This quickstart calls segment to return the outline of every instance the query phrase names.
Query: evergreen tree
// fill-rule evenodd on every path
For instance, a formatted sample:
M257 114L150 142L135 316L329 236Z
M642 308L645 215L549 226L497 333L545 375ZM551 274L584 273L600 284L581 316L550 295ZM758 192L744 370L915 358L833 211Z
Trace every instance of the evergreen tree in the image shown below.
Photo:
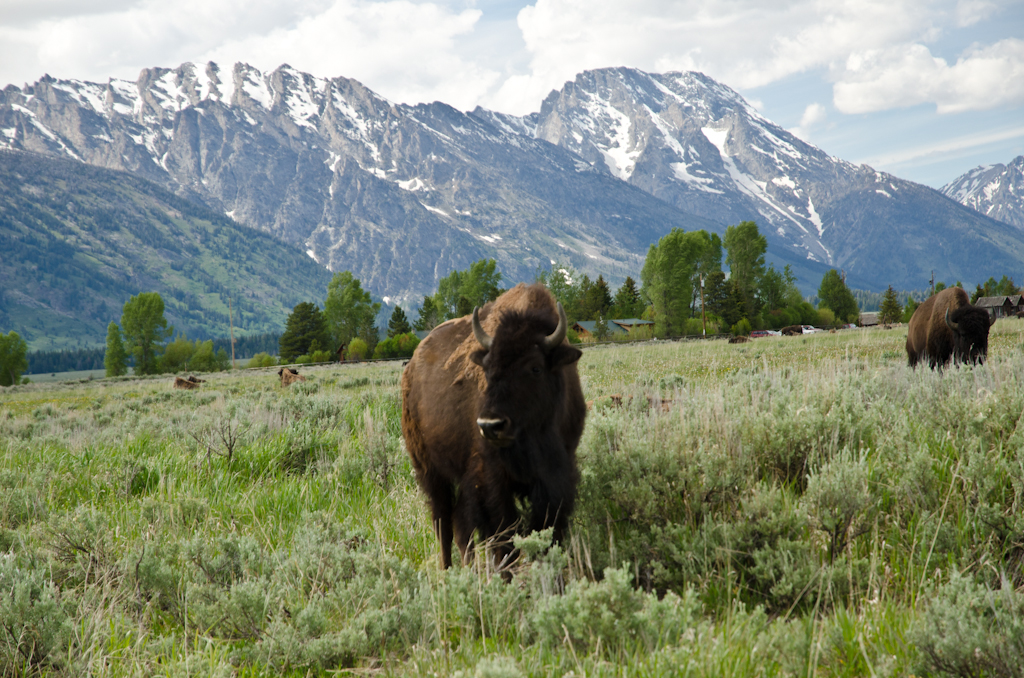
M169 327L164 316L164 303L159 293L149 292L133 296L124 305L121 320L121 325L126 351L134 356L134 371L136 375L157 374L160 369L159 358L163 350L162 342L172 334L173 328Z
M831 309L838 320L846 322L855 322L859 311L856 300L842 279L838 271L831 268L823 277L818 292L819 308L823 307Z
M903 310L898 300L896 292L890 285L884 294L880 308L878 318L879 322L886 325L899 322L901 318Z
M607 322L603 316L598 316L595 326L594 336L597 341L604 341L609 335L610 331Z
M375 318L382 304L373 302L370 294L362 289L360 281L348 271L335 273L329 284L323 314L334 347L346 345L356 336L376 335ZM327 350L332 349L332 342L326 338L322 338L319 349Z
M606 282L601 274L592 284L584 275L581 292L579 319L584 320L595 320L602 316L607 315L612 303L611 294Z
M445 321L441 311L437 306L433 297L425 295L419 311L419 317L413 324L413 328L418 331L430 331L435 327Z
M912 295L908 297L908 301L904 308L901 322L908 323L919 305L914 299Z
M21 375L28 369L27 354L27 344L18 333L12 330L6 336L0 333L0 386L10 386L19 384Z
M639 318L643 313L646 307L636 286L635 282L631 277L627 276L623 284L615 294L609 316L614 319L620 319Z
M404 312L400 306L396 306L389 320L387 334L388 338L392 338L398 335L409 333L412 329Z
M127 355L122 340L120 329L115 322L111 321L108 327L104 360L105 373L107 377L119 376L127 374Z
M292 312L287 319L286 328L279 341L279 353L282 364L290 363L297 357L308 354L313 346L314 350L327 348L331 345L326 321L318 306L310 302L302 302L294 307Z
M724 244L726 251L726 262L730 270L730 282L734 285L743 299L743 316L750 319L759 311L757 303L757 286L764 274L764 257L767 247L767 239L759 233L756 223L752 221L745 221L735 226L728 226L725 233Z

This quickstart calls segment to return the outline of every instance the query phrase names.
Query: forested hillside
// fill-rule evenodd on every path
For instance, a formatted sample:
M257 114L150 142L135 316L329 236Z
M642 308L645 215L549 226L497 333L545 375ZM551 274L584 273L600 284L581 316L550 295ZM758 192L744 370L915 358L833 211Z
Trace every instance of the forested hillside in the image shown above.
M138 177L70 161L17 152L0 152L0 328L16 328L34 350L102 346L108 322L119 320L123 304L132 294L155 290L165 298L167 318L177 331L193 337L223 337L229 335L229 298L232 308L236 336L282 331L287 314L296 303L321 297L331 274L298 249L240 225L222 215L178 197L152 183Z

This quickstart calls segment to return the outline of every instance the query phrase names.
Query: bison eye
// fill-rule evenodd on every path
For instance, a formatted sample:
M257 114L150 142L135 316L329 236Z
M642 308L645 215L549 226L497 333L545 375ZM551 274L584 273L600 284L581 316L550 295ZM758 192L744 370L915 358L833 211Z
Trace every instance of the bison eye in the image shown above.
M536 375L540 374L542 370L539 366L533 366L531 369L532 374Z

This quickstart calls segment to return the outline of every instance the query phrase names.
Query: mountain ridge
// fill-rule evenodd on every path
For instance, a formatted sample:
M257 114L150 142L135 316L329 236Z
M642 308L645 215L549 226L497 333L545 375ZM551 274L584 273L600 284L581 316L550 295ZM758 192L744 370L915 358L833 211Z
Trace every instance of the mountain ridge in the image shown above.
M940 192L951 199L996 220L1024 229L1024 155L1016 157L1006 165L999 163L975 168L958 177L941 188Z
M159 291L165 301L165 315L176 330L192 336L226 336L232 319L236 334L279 332L293 306L300 301L323 298L331 274L300 251L181 198L143 178L74 161L18 151L0 150L0 278L0 327L16 328L33 350L92 346L103 342L109 322L119 320L124 302L139 292Z
M23 90L9 86L0 95L0 137L8 146L71 157L140 174L239 222L293 244L332 270L350 269L371 291L393 303L414 304L447 272L493 256L509 281L524 279L556 259L615 281L638 273L648 246L674 227L723 233L726 225L753 218L769 241L768 260L793 266L804 292L812 292L828 267L844 269L851 284L866 289L917 288L932 268L951 280L998 273L1024 264L1024 239L1017 232L917 184L827 155L763 117L735 91L699 73L652 74L629 68L588 70L546 97L539 112L521 118L479 108L465 114L441 102L415 105L393 104L352 78L317 78L284 65L267 74L239 62L226 72L214 63L144 70L136 82L110 80L106 85L45 78Z

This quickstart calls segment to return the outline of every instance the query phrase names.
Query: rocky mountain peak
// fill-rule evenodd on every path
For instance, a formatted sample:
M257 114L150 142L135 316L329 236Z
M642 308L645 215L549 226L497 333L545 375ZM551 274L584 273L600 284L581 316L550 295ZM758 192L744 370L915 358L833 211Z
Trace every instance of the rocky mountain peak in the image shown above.
M942 193L953 200L992 218L1024 229L1024 156L1018 156L1007 165L999 164L976 167L941 188Z

